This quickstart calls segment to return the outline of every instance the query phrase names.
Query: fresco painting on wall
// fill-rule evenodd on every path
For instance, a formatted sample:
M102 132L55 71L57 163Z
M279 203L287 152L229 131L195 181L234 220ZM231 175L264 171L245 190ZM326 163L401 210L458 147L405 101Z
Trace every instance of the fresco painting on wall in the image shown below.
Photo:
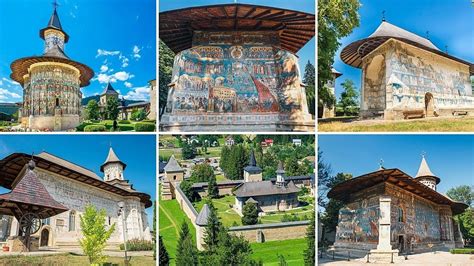
M223 33L200 33L195 37L193 47L178 54L175 59L173 74L174 89L170 90L169 101L167 105L167 112L175 114L234 113L285 113L289 114L292 110L301 108L301 97L299 93L293 93L292 90L299 90L300 72L295 54L276 48L278 41L272 34L254 33L227 34Z
M377 243L378 239L378 221L380 216L380 212L378 204L378 198L372 198L370 199L366 199L346 206L339 211L339 221L336 232L336 241L353 242Z

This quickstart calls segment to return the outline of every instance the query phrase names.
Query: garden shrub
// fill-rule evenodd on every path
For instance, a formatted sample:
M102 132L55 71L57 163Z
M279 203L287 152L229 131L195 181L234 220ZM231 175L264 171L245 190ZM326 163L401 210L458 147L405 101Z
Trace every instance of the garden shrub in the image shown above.
M122 124L130 124L132 123L128 120L121 120L117 123Z
M75 130L80 131L84 131L84 129L87 125L88 126L93 124L88 122L84 122L75 128L77 129Z
M127 250L130 251L146 251L153 250L154 245L152 241L143 240L137 239L127 240ZM124 250L124 243L120 244L120 250Z
M457 249L451 249L450 252L452 254L474 254L474 248L461 248Z
M155 131L155 127L156 127L154 123L143 122L139 122L135 124L135 131L140 132L151 132Z
M106 131L106 127L102 125L88 125L84 127L84 132L102 132Z

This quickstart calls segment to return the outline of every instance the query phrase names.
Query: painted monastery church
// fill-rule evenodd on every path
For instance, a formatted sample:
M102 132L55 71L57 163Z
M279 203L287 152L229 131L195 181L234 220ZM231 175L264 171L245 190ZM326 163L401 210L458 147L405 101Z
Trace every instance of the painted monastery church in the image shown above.
M382 167L378 170L349 180L336 185L328 194L329 198L336 199L344 202L345 206L340 208L334 248L344 250L351 250L353 254L361 251L364 255L369 251L373 254L386 255L390 256L391 253L420 252L430 251L430 244L434 250L443 250L463 246L462 236L458 225L452 217L457 214L461 213L468 207L465 203L456 202L436 191L436 187L440 180L430 169L423 156L417 175L413 177L396 168L386 169Z
M474 73L474 68L473 64L443 51L436 46L427 38L422 37L383 20L374 33L364 39L358 40L346 46L342 51L340 56L343 62L347 64L362 70L361 98L360 115L364 118L403 119L419 117L474 115L474 102L473 91L470 78Z
M31 232L31 250L35 251L38 247L61 248L79 247L78 239L81 238L80 215L84 212L86 205L91 204L97 208L106 210L106 226L116 225L115 230L108 242L109 247L118 249L118 245L124 242L122 218L119 213L119 202L124 203L125 223L127 231L127 239L136 239L151 240L152 238L145 209L152 206L150 195L136 191L125 177L124 172L127 165L119 159L111 147L106 160L100 167L103 177L88 169L49 153L43 152L34 156L22 153L14 153L0 160L0 186L12 191L0 195L0 243L9 247L10 251L22 251L22 243L25 230L17 220L23 220L28 215L39 218L33 220L37 227L36 232Z

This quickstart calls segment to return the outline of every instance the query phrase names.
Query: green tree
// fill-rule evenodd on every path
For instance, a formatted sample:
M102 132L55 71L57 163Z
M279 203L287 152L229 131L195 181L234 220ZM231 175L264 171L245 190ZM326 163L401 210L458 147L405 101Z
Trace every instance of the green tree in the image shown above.
M145 119L147 115L145 110L142 108L137 108L133 110L131 114L131 119L135 121L141 121Z
M243 144L239 144L230 147L226 146L221 151L221 155L220 166L223 171L228 179L234 180L243 179L243 170L248 164L248 153Z
M192 188L193 183L191 180L187 179L185 180L183 180L180 184L180 188L186 196L191 202L195 201L195 194Z
M185 141L183 141L182 144L182 153L183 159L188 160L186 159L191 159L195 157L197 152L196 153L196 149L193 144L189 144Z
M92 99L93 100L89 100L86 107L86 119L91 120L96 120L98 119L100 114L99 111L99 107L97 101Z
M307 228L306 237L307 247L304 251L304 257L305 265L311 265L311 266L315 265L316 254L315 251L316 248L315 243L315 214L313 211L309 226Z
M318 183L318 204L320 207L320 209L325 207L325 205L327 202L327 196L326 196L329 190L328 186L327 185L331 181L332 175L331 177L332 170L330 164L326 163L323 158L323 152L318 148L318 173L317 177Z
M169 255L164 244L162 240L162 236L160 234L159 237L159 265L169 266Z
M447 196L456 201L462 202L466 204L472 208L473 207L474 199L474 186L464 185L463 185L456 187L452 188L447 191Z
M308 106L309 112L313 115L315 115L315 68L313 64L308 60L308 61L305 67L305 72L304 74L303 81L306 85L305 89Z
M361 5L358 0L319 0L318 3L318 64L318 106L326 105L331 108L335 103L335 99L326 85L329 81L333 79L332 68L336 52L340 46L340 39L349 35L355 27L359 27L359 19L358 10Z
M119 107L118 99L114 97L112 97L108 99L106 105L106 114L107 118L111 120L115 120L118 118L119 110L118 105Z
M298 163L298 159L295 157L288 157L285 162L285 172L287 176L293 176L302 175L301 171L300 166Z
M470 245L474 244L474 209L470 208L469 208L460 214L455 216L454 218L456 221L460 226L460 230L466 243L464 244L469 245Z
M217 248L218 240L218 236L219 232L224 230L225 229L222 224L218 216L217 215L217 211L214 206L211 199L207 203L210 210L208 218L206 227L204 233L204 242L207 250L212 251L216 249Z
M197 164L192 167L192 172L190 178L193 182L207 182L214 177L215 180L215 178L214 169L209 164L205 163L200 163L202 164Z
M253 225L258 223L258 211L257 206L256 204L252 202L247 202L249 203L245 203L242 212L243 215L241 219L243 225Z
M347 79L341 84L344 89L345 90L341 93L340 104L343 110L345 116L346 115L356 115L358 109L359 103L358 99L359 95L354 83L352 80Z
M107 229L106 224L106 211L102 209L98 211L93 205L87 205L84 214L80 216L80 224L82 232L83 237L79 241L79 242L84 254L88 257L90 264L99 265L102 263L104 263L107 257L102 253L106 245L107 240L108 240L115 229L115 223Z
M173 67L174 57L175 55L172 50L167 47L160 39L159 42L159 95L159 104L160 108L159 113L160 118L164 112L166 107L168 94L169 84L171 83Z
M217 184L215 175L214 174L209 178L208 185L208 196L212 199L218 198L219 196L219 190Z
M177 246L176 263L177 266L187 266L198 265L198 252L196 247L193 241L192 236L190 233L188 225L184 220L182 223Z

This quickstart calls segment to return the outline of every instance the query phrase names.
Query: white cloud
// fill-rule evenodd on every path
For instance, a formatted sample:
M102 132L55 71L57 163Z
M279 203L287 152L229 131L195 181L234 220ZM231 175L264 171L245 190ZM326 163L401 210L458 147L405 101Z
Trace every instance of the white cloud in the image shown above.
M124 85L128 88L134 87L133 86L133 84L129 82L125 82Z
M142 87L138 87L134 88L127 93L124 97L125 99L130 100L137 100L144 101L149 100L149 95L150 89L148 86L144 86Z
M98 74L96 78L92 79L100 82L98 83L107 83L109 82L114 83L118 81L116 80L122 81L126 81L136 76L134 75L124 71L120 71L111 75L105 74L107 73L102 73Z
M6 100L17 99L21 99L21 96L18 94L10 91L6 89L0 88L0 100Z
M106 72L108 70L108 66L106 65L102 65L100 68L100 72Z
M129 59L121 54L120 53L119 59L120 59L122 63L122 67L124 68L128 66Z
M19 83L15 81L8 79L4 77L3 76L2 80L10 84L15 85L19 85Z
M114 77L117 79L121 81L125 81L129 79L130 77L131 79L131 75L128 73L124 71L121 71L116 73L115 72Z
M132 50L133 52L133 58L135 58L137 60L141 58L140 51L142 50L136 45L135 45Z
M122 54L119 52L121 51L109 51L101 49L98 49L97 52L96 58L102 56L114 56Z

